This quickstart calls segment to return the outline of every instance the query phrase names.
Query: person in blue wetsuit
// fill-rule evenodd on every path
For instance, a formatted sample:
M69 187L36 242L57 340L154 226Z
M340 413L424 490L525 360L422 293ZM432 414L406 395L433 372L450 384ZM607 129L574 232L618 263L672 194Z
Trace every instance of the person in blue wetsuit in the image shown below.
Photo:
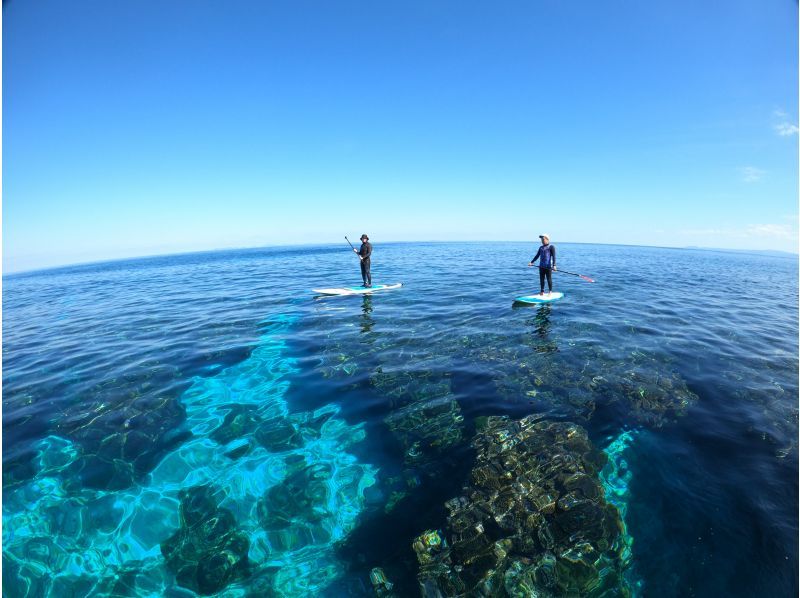
M540 295L544 295L544 281L547 280L548 286L548 293L552 293L552 271L556 271L556 250L555 246L550 244L550 238L548 234L538 235L542 243L533 259L529 262L529 267L534 266L536 261L540 260L539 264L540 286Z

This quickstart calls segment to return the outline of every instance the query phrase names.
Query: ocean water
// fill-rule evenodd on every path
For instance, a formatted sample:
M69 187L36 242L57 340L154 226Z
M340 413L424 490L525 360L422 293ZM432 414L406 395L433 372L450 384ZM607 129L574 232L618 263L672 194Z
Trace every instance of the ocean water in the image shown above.
M553 283L566 297L548 306L513 306L512 299L538 289L538 273L525 266L536 250L533 244L493 243L382 244L374 243L373 282L404 282L401 289L363 296L315 298L312 288L359 284L358 262L346 246L275 248L182 255L88 265L6 276L3 285L3 596L349 596L489 595L686 596L796 596L798 592L798 260L790 258L695 250L558 243L560 267L596 278L596 284L556 272Z

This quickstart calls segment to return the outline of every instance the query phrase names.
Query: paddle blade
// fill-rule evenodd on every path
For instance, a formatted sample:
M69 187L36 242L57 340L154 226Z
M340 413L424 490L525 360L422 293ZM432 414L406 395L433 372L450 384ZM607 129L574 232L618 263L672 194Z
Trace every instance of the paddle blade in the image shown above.
M579 275L581 278L591 283L597 282L596 281L586 276L580 275Z

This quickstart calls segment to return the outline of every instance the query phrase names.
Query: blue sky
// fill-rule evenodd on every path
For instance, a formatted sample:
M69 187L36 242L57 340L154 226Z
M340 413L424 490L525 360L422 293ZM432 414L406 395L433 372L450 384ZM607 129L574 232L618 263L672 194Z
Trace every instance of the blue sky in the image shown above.
M327 243L366 231L374 241L532 239L545 230L557 241L797 250L798 207L798 74L797 3L790 1L669 1L373 2L163 1L10 0L3 5L3 260L5 272L70 263L162 253L294 243Z

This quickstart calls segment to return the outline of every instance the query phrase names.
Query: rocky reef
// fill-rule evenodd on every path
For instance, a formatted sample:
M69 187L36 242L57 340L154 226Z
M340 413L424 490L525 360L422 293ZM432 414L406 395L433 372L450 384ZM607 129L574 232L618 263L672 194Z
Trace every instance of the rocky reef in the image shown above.
M215 594L236 579L246 575L248 568L248 558L249 540L247 535L238 531L235 517L229 509L218 507L222 496L216 496L212 488L208 485L193 487L180 492L180 529L160 546L168 568L175 576L180 585L203 595Z
M600 407L618 412L621 416L641 424L658 427L671 423L683 416L687 409L697 401L697 397L688 387L686 382L665 357L636 350L622 357L611 355L601 347L586 348L578 360L575 355L553 359L544 357L534 348L514 355L514 360L491 361L497 394L510 402L526 401L534 405L536 410L573 419L589 420ZM483 360L484 354L476 352L476 359Z
M479 431L473 443L477 456L469 481L461 496L449 500L445 505L449 513L444 530L427 530L414 540L413 545L420 567L419 582L424 597L454 596L485 596L500 597L533 596L628 596L632 593L624 574L629 545L618 509L606 501L599 476L607 456L591 444L584 429L571 423L545 421L533 414L516 422L504 417L488 417L479 422Z
M405 450L405 463L411 465L435 458L463 440L462 430L464 418L457 402L451 396L427 403L414 403L394 412L385 420L388 427L395 435Z

